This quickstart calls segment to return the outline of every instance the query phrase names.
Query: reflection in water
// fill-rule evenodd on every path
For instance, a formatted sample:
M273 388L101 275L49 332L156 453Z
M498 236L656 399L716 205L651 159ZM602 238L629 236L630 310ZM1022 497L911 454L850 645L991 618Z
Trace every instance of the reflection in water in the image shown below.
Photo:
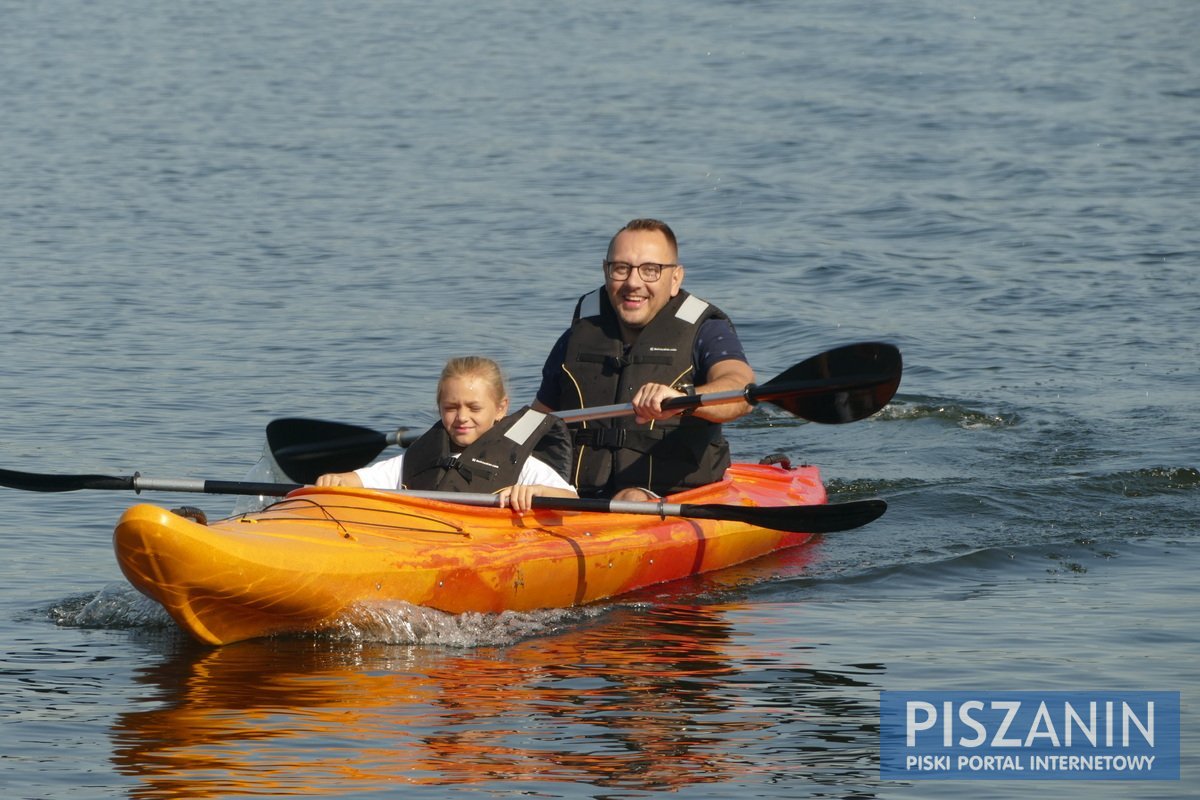
M150 707L121 714L113 729L116 769L141 780L134 797L213 797L275 792L337 793L394 789L398 784L423 785L573 782L641 790L744 779L760 783L766 771L787 769L787 760L816 765L813 780L837 784L837 760L859 781L874 755L861 744L862 725L875 724L875 694L861 667L836 676L793 661L814 646L792 641L762 649L725 619L745 607L670 604L620 609L572 631L498 648L455 649L314 639L256 640L212 650L189 645L143 671ZM837 729L856 731L856 746L823 730L831 719Z

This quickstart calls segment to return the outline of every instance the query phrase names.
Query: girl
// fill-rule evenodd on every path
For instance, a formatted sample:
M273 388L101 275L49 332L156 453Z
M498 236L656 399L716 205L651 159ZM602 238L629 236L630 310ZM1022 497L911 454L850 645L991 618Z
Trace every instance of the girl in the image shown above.
M476 355L448 360L438 384L437 399L441 419L400 456L349 472L322 475L315 484L319 486L347 486L380 489L416 489L499 493L501 507L509 507L520 514L530 510L533 497L578 497L575 489L547 464L532 453L546 434L566 436L562 420L527 409L507 417L509 402L500 368L494 361Z

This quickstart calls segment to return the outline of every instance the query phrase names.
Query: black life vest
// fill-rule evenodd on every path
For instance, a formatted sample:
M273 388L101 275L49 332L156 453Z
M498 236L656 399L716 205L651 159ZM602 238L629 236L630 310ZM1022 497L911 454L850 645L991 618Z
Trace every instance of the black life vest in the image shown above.
M560 383L559 408L565 409L629 403L637 389L649 381L679 388L696 383L693 349L702 323L709 318L728 319L719 309L681 289L640 332L635 343L627 349L623 342L618 317L603 287L583 296L576 305ZM639 425L631 414L610 419L589 421L572 426L576 453L570 480L583 495L605 495L630 486L648 488L663 495L719 480L730 463L729 448L719 424L691 416L678 416Z
M537 455L563 475L567 466L565 462L567 431L561 419L526 408L504 418L456 456L450 455L456 449L440 420L406 449L402 466L402 486L409 489L491 493L515 484L527 457Z

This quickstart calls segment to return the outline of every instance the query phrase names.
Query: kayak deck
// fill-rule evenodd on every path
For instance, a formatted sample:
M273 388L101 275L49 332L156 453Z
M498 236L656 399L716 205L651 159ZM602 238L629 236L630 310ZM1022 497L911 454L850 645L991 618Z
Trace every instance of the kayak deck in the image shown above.
M217 645L273 634L319 630L355 604L400 601L453 613L520 611L585 604L656 584L737 564L777 550L806 543L813 534L781 532L739 522L611 513L538 510L519 516L506 509L484 508L363 489L304 487L266 509L204 525L147 503L128 508L114 530L114 550L123 573L137 589L161 603L180 626L200 641ZM734 464L720 482L671 496L671 502L766 506L822 504L827 498L816 468Z

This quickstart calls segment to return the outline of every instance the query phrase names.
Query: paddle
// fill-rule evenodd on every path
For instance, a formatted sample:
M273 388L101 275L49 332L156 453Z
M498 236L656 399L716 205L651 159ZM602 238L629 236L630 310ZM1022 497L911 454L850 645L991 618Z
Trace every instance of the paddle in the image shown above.
M829 533L861 527L881 516L887 508L885 501L877 499L836 504L797 506L749 506L714 504L677 504L662 502L626 502L598 499L534 497L532 502L535 509L648 515L694 519L734 521L774 530L804 533ZM195 479L150 479L136 473L132 476L78 475L49 475L0 469L0 485L23 490L45 492L62 492L88 489L101 490L157 491L272 496L283 496L303 487L299 484L242 482ZM393 493L476 506L499 506L498 495L446 492L401 491Z
M825 424L839 424L859 420L878 412L891 400L901 380L902 360L898 348L889 344L868 342L843 346L812 357L792 367L764 384L751 384L743 389L672 398L662 403L665 409L689 409L744 400L752 405L766 401L804 419ZM354 425L302 418L281 418L267 424L267 443L279 467L292 479L311 481L323 473L348 471L369 464L390 443L406 446L416 439L403 428L387 435ZM553 412L568 423L634 414L632 403Z
M407 428L402 427L385 434L360 426L322 420L301 418L284 418L271 421L266 428L267 444L277 464L286 476L294 480L312 482L322 474L351 471L368 464L389 445L398 444L405 448L416 441L422 433L410 433Z

